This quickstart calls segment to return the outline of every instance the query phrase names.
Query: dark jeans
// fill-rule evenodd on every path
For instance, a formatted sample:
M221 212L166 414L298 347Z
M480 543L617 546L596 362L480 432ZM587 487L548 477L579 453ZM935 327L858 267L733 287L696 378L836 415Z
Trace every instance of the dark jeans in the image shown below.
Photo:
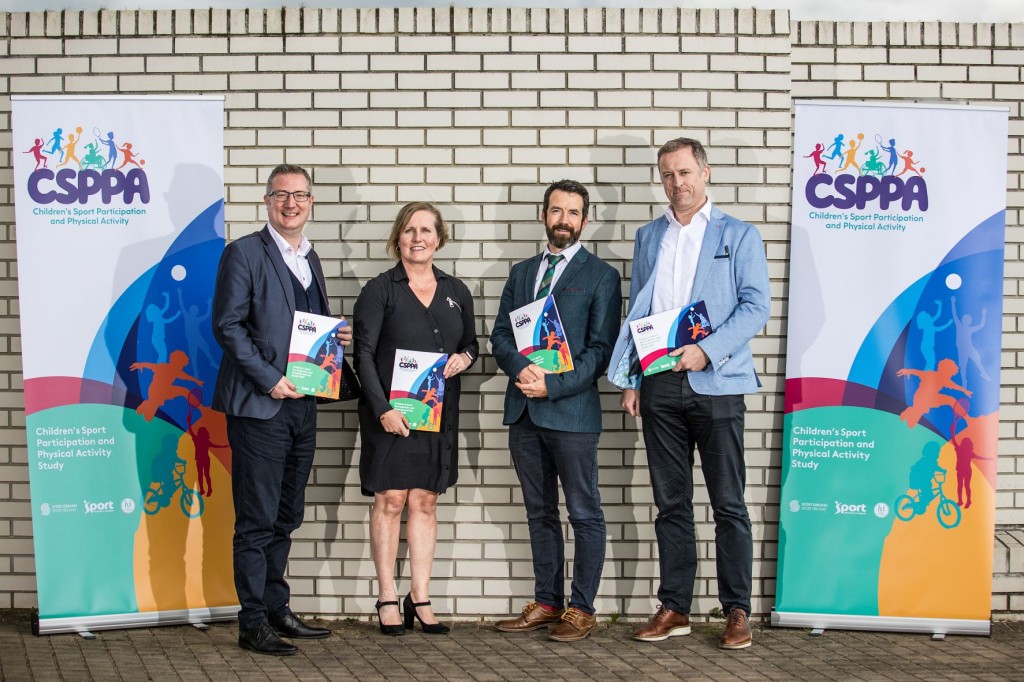
M316 404L314 398L284 399L279 414L268 420L227 416L227 433L232 452L232 489L235 514L233 549L235 587L241 608L238 616L240 629L256 628L269 617L281 617L289 613L289 588L284 576L291 544L291 533L301 525L304 512L304 495L314 456L316 436Z
M538 602L561 609L564 605L564 541L558 507L559 497L558 483L560 478L575 542L573 575L569 605L590 614L594 613L594 601L601 576L605 554L606 530L598 486L597 446L599 434L558 431L537 427L525 412L523 417L509 428L509 445L513 462L521 484L527 516L535 578L535 597Z
M700 450L701 465L709 495L715 523L718 594L724 612L738 606L749 614L752 576L752 537L750 521L744 499L745 467L743 455L744 404L743 395L711 396L696 394L690 386L686 373L665 372L644 378L640 389L640 411L654 496L658 511L655 528L658 544L661 582L657 596L665 607L683 614L690 613L697 566L696 539L693 510L693 479L694 447Z

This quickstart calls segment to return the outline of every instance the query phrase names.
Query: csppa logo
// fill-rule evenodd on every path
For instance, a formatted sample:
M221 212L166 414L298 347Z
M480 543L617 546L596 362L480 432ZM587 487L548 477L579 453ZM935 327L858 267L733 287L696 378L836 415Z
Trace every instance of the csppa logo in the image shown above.
M531 319L527 313L523 313L515 317L514 323L516 328L520 328L530 323Z
M131 204L137 199L143 204L148 204L151 198L148 178L143 168L145 162L131 142L120 142L114 131L101 132L99 127L93 126L91 139L87 139L83 127L79 126L66 133L63 128L58 127L51 133L35 137L33 144L25 153L34 155L35 167L29 177L27 185L28 194L35 203L45 205L55 203L66 205L74 203L85 204L97 194L103 204L110 204L115 197L121 197L125 204Z
M126 514L131 514L135 510L136 506L135 501L130 498L124 498L121 503L120 507L122 512Z
M401 356L399 363L399 368L408 371L413 371L418 370L419 366L415 358L408 356Z
M649 322L644 322L636 327L635 330L638 335L641 335L645 333L654 329L654 325Z
M317 330L316 324L314 320L307 318L300 318L297 324L296 329L300 332L307 334L316 334Z
M819 142L805 157L813 160L815 170L805 184L805 197L813 208L863 209L870 204L876 205L879 210L886 210L892 205L908 212L915 204L920 211L928 210L928 189L924 176L926 169L911 149L904 148L902 152L896 138L874 133L874 144L865 141L865 133L858 133L847 140L843 133L838 133L829 146Z

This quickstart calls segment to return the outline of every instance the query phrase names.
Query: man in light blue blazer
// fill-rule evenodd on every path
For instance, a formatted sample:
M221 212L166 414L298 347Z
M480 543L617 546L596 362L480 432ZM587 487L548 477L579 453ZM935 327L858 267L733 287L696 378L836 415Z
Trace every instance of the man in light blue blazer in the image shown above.
M658 612L633 636L640 641L656 641L690 633L689 620L697 562L692 496L694 452L698 448L715 520L718 594L728 621L719 646L730 650L748 647L752 642L749 624L752 572L752 534L744 496L745 472L743 441L745 403L743 394L756 392L759 387L749 343L768 321L770 301L768 270L763 244L756 228L721 212L705 194L710 172L704 148L696 139L680 138L666 143L658 152L659 173L670 204L664 215L639 230L635 240L629 311L611 358L608 378L623 390L621 405L630 416L641 416L657 513L656 524L661 579ZM669 353L679 359L671 371L642 377L628 322L700 301L705 302L713 332L698 342Z
M503 292L490 339L495 360L509 378L504 405L504 424L509 425L509 449L521 485L528 521L535 578L535 601L528 603L519 616L495 623L501 632L524 632L550 626L549 639L566 642L587 638L597 624L594 603L605 556L606 527L598 489L597 445L602 425L598 378L605 372L621 317L620 273L581 246L579 238L588 221L589 198L586 188L578 182L563 179L546 189L541 217L549 240L543 252L513 266ZM509 313L550 294L555 300L574 369L556 374L540 368L519 353ZM575 540L574 572L567 610L564 592L564 539L558 514L560 482Z

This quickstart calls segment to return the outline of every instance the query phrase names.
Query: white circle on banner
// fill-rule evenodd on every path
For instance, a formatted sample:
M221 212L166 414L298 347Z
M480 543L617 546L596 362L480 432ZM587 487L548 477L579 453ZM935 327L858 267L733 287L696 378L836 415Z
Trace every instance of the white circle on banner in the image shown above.
M951 290L958 290L962 284L962 279L959 274L952 273L946 277L945 283L947 287Z
M184 266L179 264L172 267L171 271L171 275L174 280L179 282L184 280L186 276L187 272Z

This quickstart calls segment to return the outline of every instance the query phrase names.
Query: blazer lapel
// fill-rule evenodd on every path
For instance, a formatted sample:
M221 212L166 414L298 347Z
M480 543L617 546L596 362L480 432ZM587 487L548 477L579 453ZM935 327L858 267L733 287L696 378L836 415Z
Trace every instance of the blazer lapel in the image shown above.
M526 270L525 276L520 283L520 293L522 304L515 307L520 307L536 299L536 280L541 261L543 260L543 254L538 254L529 261Z
M324 309L325 315L329 317L331 316L325 281L320 260L314 249L311 249L307 254L307 261L309 262L313 278L319 288Z
M585 248L581 247L574 257L570 260L565 269L559 277L551 293L553 295L560 293L567 285L582 269L588 257L588 253Z
M724 217L712 209L712 216L706 228L696 269L690 303L701 300L701 293L703 285L708 275L715 256L718 252L723 238Z
M290 310L296 311L296 304L294 290L291 283L290 274L277 245L269 231L271 228L268 224L260 233L268 257L273 266L275 271L282 286L283 291Z

